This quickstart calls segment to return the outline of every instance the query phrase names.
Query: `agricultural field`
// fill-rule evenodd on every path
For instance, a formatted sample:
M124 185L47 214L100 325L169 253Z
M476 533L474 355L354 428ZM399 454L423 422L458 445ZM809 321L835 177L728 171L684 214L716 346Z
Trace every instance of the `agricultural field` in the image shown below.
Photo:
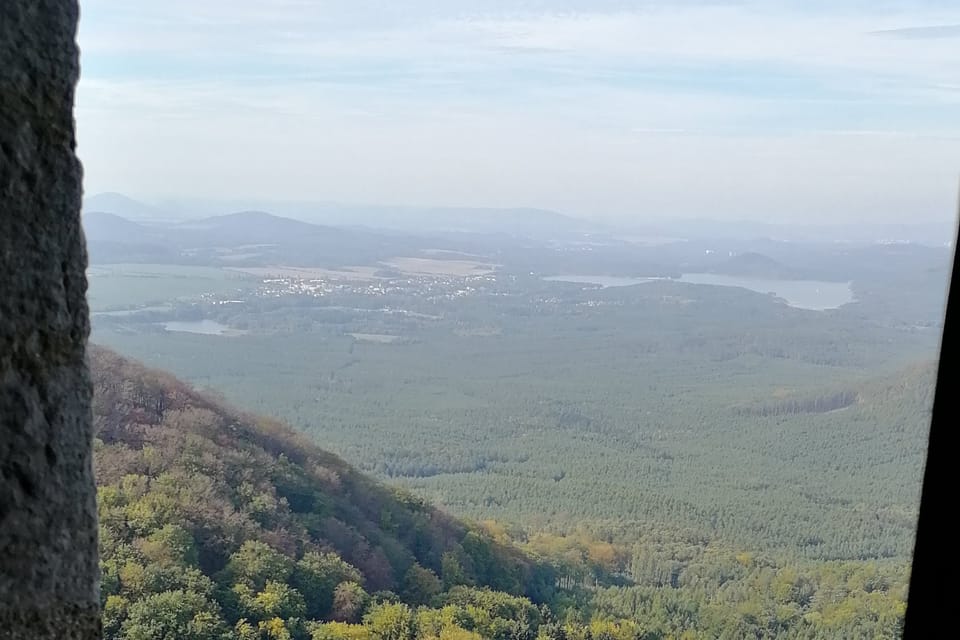
M97 264L88 268L88 299L92 312L107 311L179 301L197 299L205 295L241 294L253 286L251 279L241 274L217 267L156 264Z

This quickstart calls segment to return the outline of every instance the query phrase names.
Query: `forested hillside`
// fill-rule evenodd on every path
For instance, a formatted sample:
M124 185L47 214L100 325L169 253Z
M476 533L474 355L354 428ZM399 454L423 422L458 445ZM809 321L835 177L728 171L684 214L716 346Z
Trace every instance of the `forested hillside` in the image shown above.
M907 571L905 563L801 562L729 549L695 537L645 534L641 543L628 544L584 534L561 536L512 531L495 523L466 526L403 491L380 485L276 422L232 411L166 374L146 369L97 346L90 353L95 388L96 466L99 489L105 637L111 640L328 639L412 640L416 638L575 639L897 637L903 614Z
M167 375L142 368L100 348L92 348L91 359L95 387L96 471L99 487L105 628L107 637L131 639L249 637L307 637L313 620L359 622L364 609L395 615L389 604L399 597L410 604L425 604L447 590L447 598L466 601L497 597L504 603L522 603L536 619L540 612L530 603L550 600L555 582L552 570L433 509L416 498L367 479L335 456L319 450L280 424L230 412ZM497 596L453 587L478 585L506 592ZM506 594L529 596L530 600L515 600ZM313 627L314 637L327 637Z

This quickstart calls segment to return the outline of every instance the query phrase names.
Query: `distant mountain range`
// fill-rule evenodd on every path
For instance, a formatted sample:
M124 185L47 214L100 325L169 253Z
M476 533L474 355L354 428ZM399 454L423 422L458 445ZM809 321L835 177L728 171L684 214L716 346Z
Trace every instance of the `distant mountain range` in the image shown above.
M182 222L174 228L177 232L194 238L198 241L224 246L231 246L241 244L293 244L297 245L323 243L348 243L360 241L370 241L375 235L368 232L364 233L346 229L317 225L260 211L243 211L235 213Z
M112 213L135 221L164 222L217 218L224 211L241 211L240 217L267 210L276 215L312 224L345 228L365 228L417 234L430 233L458 233L501 234L549 239L589 233L610 232L605 226L577 219L549 210L526 208L493 209L489 208L373 206L305 203L263 202L237 201L213 202L194 200L172 201L156 206L148 205L118 193L103 193L87 197L84 202L84 211Z
M886 243L909 242L941 247L953 245L956 233L956 220L945 216L943 220L897 223L786 224L742 220L676 219L638 214L634 220L625 219L615 224L580 219L550 210L531 208L420 207L272 201L182 199L146 204L120 193L111 192L92 195L84 199L84 211L111 213L138 222L167 223L222 216L225 212L268 211L277 216L330 227L372 229L408 234L491 234L549 242L569 242L591 237L602 242L618 239L647 243L652 239L695 240L765 239L775 241L814 243Z
M589 242L623 245L610 237L585 233L586 223L553 212L531 209L504 210L482 209L412 209L377 207L287 207L288 216L262 210L246 210L206 217L196 215L202 208L191 210L193 215L186 215L184 209L153 207L116 193L94 195L85 201L83 217L92 262L171 262L247 266L273 264L308 266L370 265L397 256L414 256L433 249L490 257L504 251L514 254L533 247L553 255L552 247ZM319 219L336 223L320 225Z
M94 211L83 214L83 221L92 262L143 262L150 261L207 264L229 264L235 266L270 264L322 266L340 266L348 264L365 264L417 250L426 243L371 230L346 229L316 225L259 211L249 211L180 222L137 222L112 213Z

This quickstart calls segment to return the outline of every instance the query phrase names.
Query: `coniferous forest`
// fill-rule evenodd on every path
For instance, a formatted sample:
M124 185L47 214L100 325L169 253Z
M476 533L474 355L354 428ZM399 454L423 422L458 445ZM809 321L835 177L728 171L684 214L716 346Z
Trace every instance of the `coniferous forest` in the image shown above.
M898 638L908 599L907 588L936 367L948 251L928 246L821 244L703 239L646 247L619 244L536 246L534 241L476 235L362 240L377 255L362 265L341 262L364 253L330 253L335 233L300 222L250 214L223 217L189 229L150 230L151 238L180 239L166 248L172 263L154 264L139 245L92 243L94 258L122 248L133 263L95 263L89 272L94 342L111 348L93 348L105 627L110 640L166 640L170 638L372 638L570 638ZM683 280L696 267L708 283ZM572 267L583 274L554 278Z
M587 531L526 535L494 522L464 524L402 489L381 485L277 422L232 410L164 373L152 371L99 347L91 352L95 394L95 466L99 487L102 594L106 638L130 640L294 639L539 638L896 638L905 611L907 564L894 561L861 562L793 559L714 544L701 538L649 530L630 545Z

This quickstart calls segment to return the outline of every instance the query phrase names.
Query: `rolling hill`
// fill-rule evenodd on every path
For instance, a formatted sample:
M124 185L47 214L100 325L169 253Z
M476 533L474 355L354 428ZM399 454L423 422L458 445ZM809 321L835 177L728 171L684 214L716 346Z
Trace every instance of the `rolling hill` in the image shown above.
M85 214L91 212L102 212L109 213L126 218L141 221L158 221L172 219L176 217L165 210L139 201L120 193L112 192L104 192L85 197L83 201L82 209Z
M162 228L144 225L112 213L97 211L83 213L82 220L90 258L93 263L126 262L163 262L174 261L180 257L180 252L176 245Z
M306 242L330 236L353 237L355 233L317 225L260 211L243 211L182 223L177 228L182 232L199 236L210 235L212 241L227 244L260 243L291 243Z
M492 208L468 207L364 205L315 202L298 202L239 200L225 200L213 201L182 199L167 201L155 206L141 202L120 193L98 193L84 199L84 211L104 211L135 220L191 221L223 211L269 211L277 215L320 225L380 230L394 233L435 235L439 233L496 234L517 238L554 239L590 233L610 234L614 229L598 222L579 219L551 210L532 208ZM215 218L229 217L216 214Z
M803 274L763 254L752 252L746 252L731 257L727 260L709 269L711 273L743 277L774 279L802 279Z
M162 235L159 231L118 215L106 212L96 211L84 212L82 219L85 231L89 238L94 238L99 241L109 241L133 243L139 243L158 240Z
M301 266L335 266L371 263L397 255L416 253L421 246L429 246L429 242L365 230L345 229L316 225L259 211L247 211L178 223L156 223L148 226L113 213L92 211L82 216L92 261L96 263L145 262L242 266L277 264Z

